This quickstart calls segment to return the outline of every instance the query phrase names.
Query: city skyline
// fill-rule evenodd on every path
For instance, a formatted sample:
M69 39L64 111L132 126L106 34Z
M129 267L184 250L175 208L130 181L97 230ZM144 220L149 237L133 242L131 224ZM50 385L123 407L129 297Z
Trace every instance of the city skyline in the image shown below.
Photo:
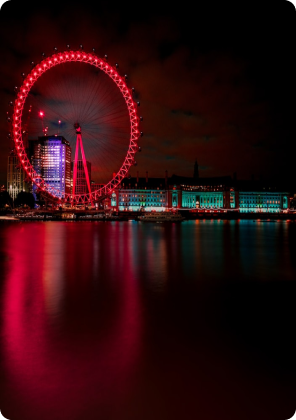
M238 178L263 177L291 177L293 157L288 146L294 135L293 118L293 108L289 105L295 89L295 83L292 77L295 68L292 60L289 18L291 9L288 2L267 11L249 8L231 10L238 19L234 20L229 16L230 8L225 5L214 13L206 8L200 9L200 14L192 17L189 12L171 10L164 12L150 9L143 13L118 9L112 13L107 7L99 12L95 9L83 8L79 26L75 25L74 10L61 6L59 11L40 5L36 8L13 11L8 2L1 11L1 51L3 59L0 66L1 82L1 130L2 134L0 170L1 183L6 184L7 160L11 145L5 135L9 129L6 119L9 101L13 99L13 87L21 83L21 73L30 71L30 61L41 61L41 53L52 54L54 45L62 52L68 43L76 50L82 42L85 51L95 47L98 55L108 54L108 59L113 66L118 61L121 74L128 73L128 87L135 86L141 105L140 112L143 117L142 127L144 135L139 142L143 152L136 154L137 168L130 169L132 177L138 172L143 175L148 171L151 177L163 176L166 169L170 175L192 176L193 163L198 160L200 177L232 175L236 171ZM53 36L49 39L41 27L51 27ZM280 26L281 31L275 31L276 23L288 23ZM67 15L67 24L59 25ZM215 30L211 32L211 22L215 23ZM244 23L243 16L249 22ZM35 38L36 31L40 37Z

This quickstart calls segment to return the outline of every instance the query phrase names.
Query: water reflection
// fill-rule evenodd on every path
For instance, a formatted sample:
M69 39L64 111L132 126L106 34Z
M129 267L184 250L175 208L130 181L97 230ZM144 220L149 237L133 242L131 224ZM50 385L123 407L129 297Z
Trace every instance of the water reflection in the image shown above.
M289 375L295 355L286 348L274 350L276 341L284 343L291 326L289 312L293 292L288 287L296 277L295 226L284 222L270 223L247 221L206 221L199 220L172 224L154 225L132 222L62 222L12 223L2 224L0 233L1 303L1 351L0 408L10 419L35 420L96 420L100 419L117 420L201 418L222 418L219 409L223 405L227 420L238 419L242 420L271 418L269 412L279 412L294 390ZM267 401L272 401L276 406L265 415Z
M253 222L244 220L240 222L240 236L238 244L238 248L241 265L240 273L242 278L248 280L260 280L264 281L287 280L294 280L293 260L290 255L290 247L288 244L288 234L287 230L288 224L285 222L263 222L259 220Z
M66 229L66 225L61 225L57 232L54 224L49 223L44 225L44 238L43 247L38 258L42 260L42 276L45 300L45 303L47 314L52 317L58 315L60 308L64 290L65 268L65 260L63 255L65 243Z
M73 229L65 224L50 223L20 226L17 245L13 234L6 235L6 248L10 258L10 268L4 292L3 316L4 320L3 331L5 339L4 360L5 368L18 408L24 410L24 418L53 418L58 419L73 418L86 409L91 410L97 403L102 411L108 407L114 398L118 401L123 398L128 389L128 384L139 353L141 330L141 316L136 271L135 248L132 242L125 244L118 269L120 276L115 295L109 290L103 290L108 299L108 303L102 301L102 290L97 288L97 297L89 284L101 278L89 278L89 268L85 265L96 259L100 259L99 255L94 253L104 242L105 249L120 248L120 243L111 238L100 236L101 228L97 232L84 226L75 233L79 239L74 242L74 233ZM102 266L101 277L109 277L109 260ZM93 238L100 241L98 248L92 246ZM61 405L67 407L67 418L61 411ZM120 267L124 260L126 266ZM65 258L68 253L72 258Z

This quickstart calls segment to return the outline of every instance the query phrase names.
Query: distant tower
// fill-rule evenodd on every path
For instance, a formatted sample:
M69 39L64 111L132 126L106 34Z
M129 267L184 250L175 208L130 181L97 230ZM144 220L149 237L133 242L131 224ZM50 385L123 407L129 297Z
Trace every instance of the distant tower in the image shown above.
M194 179L198 179L199 177L199 173L197 159L196 160L194 166L194 172L193 177Z

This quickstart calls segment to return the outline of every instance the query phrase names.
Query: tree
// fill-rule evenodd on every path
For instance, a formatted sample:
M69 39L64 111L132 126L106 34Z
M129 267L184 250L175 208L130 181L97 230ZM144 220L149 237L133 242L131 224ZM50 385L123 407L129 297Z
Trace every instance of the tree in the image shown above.
M23 192L18 193L18 194L15 200L15 207L18 207L26 205L30 207L30 208L34 208L35 204L35 199L32 193L21 191Z
M0 192L0 208L5 208L7 206L12 207L13 200L12 199L7 191L5 190Z

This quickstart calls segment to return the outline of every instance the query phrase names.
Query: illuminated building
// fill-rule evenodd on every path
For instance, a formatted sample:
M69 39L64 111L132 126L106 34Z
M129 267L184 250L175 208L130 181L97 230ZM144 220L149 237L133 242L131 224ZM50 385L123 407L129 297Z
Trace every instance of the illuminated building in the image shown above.
M200 179L182 177L180 180L175 180L181 182L179 189L182 191L182 208L195 209L223 209L228 206L230 207L235 205L235 195L228 185L232 179L228 177L210 178L198 178Z
M25 182L26 176L25 172L21 166L19 160L14 151L12 151L8 157L7 176L7 190L9 194L12 198L14 200L20 192L24 191L28 192L28 184Z
M137 171L137 176L125 178L119 188L115 189L110 196L104 199L104 207L122 211L163 211L170 208L194 210L201 212L206 211L216 211L244 213L279 213L288 210L292 202L291 194L278 185L272 183L250 180L238 180L229 176L206 178L197 177L197 161L195 167L195 176L191 177L173 176L169 178L166 170L164 178L148 178L148 171L145 177L140 178ZM30 158L35 171L46 184L63 194L71 192L71 149L69 143L61 136L48 137L44 136L30 142ZM19 173L12 175L19 163L15 155L11 154L8 163L8 190L11 196L15 198L19 189L24 188L24 177ZM77 161L76 194L84 194L88 193L86 178L82 159ZM91 190L95 191L104 186L91 181ZM89 179L91 179L91 163L86 161ZM38 187L34 184L32 192L37 192ZM15 197L11 193L15 187Z
M168 205L167 192L163 190L141 189L120 189L118 193L118 209L121 211L127 210L132 211L138 211L142 209L146 211L162 211L166 209ZM113 195L113 204L115 204L115 198Z
M69 142L62 136L44 136L37 139L39 140L30 140L29 145L32 165L35 171L40 175L40 179L43 179L49 188L52 188L60 194L57 195L63 196L63 194L71 192L71 148ZM37 186L33 185L33 192L37 192ZM36 177L37 181L38 183L38 177Z
M229 199L230 203L229 202L229 207L232 209L236 208L237 202L237 195L236 191L233 190L235 189L230 189Z
M273 213L277 213L288 208L288 194L283 192L274 192L276 191L266 192L261 191L259 192L245 192L239 191L239 211L242 213L262 212Z
M289 194L286 192L280 192L276 186L271 192L269 187L252 182L240 182L228 176L208 178L195 178L183 177L173 175L170 179L154 178L148 179L147 174L145 178L133 178L127 179L120 189L114 191L111 198L111 207L115 208L121 211L124 210L136 211L142 209L149 211L154 210L163 210L169 208L186 209L236 211L242 213L259 212L267 212L271 213L280 212L288 208L289 204Z
M210 210L230 210L244 212L248 213L253 212L279 212L288 208L289 200L289 194L286 192L272 191L264 191L264 187L261 187L261 191L257 192L250 189L254 184L247 186L248 191L243 191L245 184L235 186L231 177L198 178L198 179L173 176L168 180L169 188L163 188L166 184L162 181L162 189L151 184L160 184L161 179L151 179L144 181L144 177L136 182L135 178L126 181L126 186L113 192L111 199L111 206L120 210L129 210L136 211L140 209L144 209L148 211L155 210L162 210L168 208Z
M121 211L163 211L167 209L168 203L167 172L164 178L148 178L148 171L146 175L143 179L138 176L134 178L126 178L119 189L117 189L112 193L110 202L111 208Z
M194 208L205 209L226 209L231 210L238 209L241 213L260 212L276 213L287 209L289 204L289 194L286 192L270 191L272 192L262 191L235 191L234 189L218 191L206 190L202 191L198 190L193 187L182 187L182 208L186 208L190 209Z
M223 191L211 192L213 191L196 191L188 190L184 189L186 190L182 190L182 207L185 208L215 208L213 209L223 208Z
M269 213L279 213L288 209L290 204L290 193L286 191L284 185L275 181L269 181L257 180L251 179L253 180L241 180L237 182L236 189L238 193L238 207L240 213L256 213L260 212Z

